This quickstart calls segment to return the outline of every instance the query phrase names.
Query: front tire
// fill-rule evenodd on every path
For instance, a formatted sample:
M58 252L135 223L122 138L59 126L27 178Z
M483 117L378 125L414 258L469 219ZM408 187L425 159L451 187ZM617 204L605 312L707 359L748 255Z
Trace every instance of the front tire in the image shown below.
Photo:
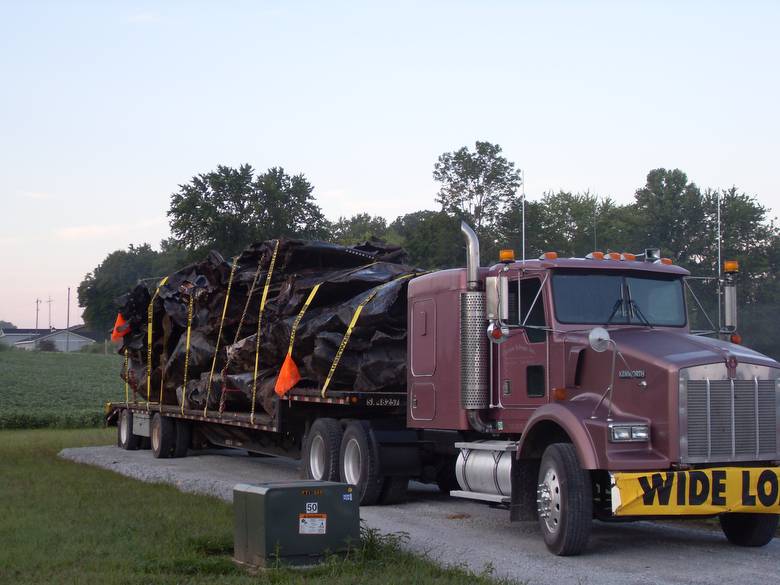
M779 516L775 514L731 513L726 513L719 517L721 527L729 542L738 546L753 547L759 547L764 546L772 540L777 530Z
M537 494L539 523L546 545L551 552L559 556L568 556L580 554L587 544L592 526L592 490L589 472L580 467L574 446L569 443L557 443L549 446L544 452L539 470Z
M328 418L320 418L315 420L305 438L302 456L303 463L302 474L305 479L312 479L322 481L339 481L339 455L343 431L341 425L336 419Z

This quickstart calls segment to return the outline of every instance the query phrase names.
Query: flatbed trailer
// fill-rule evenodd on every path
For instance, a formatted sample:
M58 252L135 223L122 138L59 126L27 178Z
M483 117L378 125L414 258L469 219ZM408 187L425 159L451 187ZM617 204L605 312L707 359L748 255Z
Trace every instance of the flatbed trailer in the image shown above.
M281 456L303 459L301 474L305 479L340 480L338 461L343 457L342 438L347 431L355 435L352 456L358 474L360 466L370 466L374 478L361 501L372 503L393 503L403 499L409 479L439 484L445 490L454 489L456 482L452 464L456 455L453 438L442 432L428 433L406 428L407 393L400 392L330 391L324 397L317 388L294 389L278 402L273 415L263 412L252 413L191 409L140 400L110 402L105 405L106 424L118 427L117 444L124 449L152 449L156 457L183 457L192 449L219 447L244 449L252 456Z

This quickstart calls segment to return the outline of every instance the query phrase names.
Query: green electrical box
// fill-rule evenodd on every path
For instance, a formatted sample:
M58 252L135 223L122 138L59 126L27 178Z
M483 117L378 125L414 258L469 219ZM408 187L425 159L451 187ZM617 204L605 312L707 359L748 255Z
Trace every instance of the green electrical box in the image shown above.
M233 498L235 517L234 558L240 564L265 567L277 562L294 565L316 563L329 553L339 553L359 545L360 531L359 505L352 486L342 483L305 480L254 484L239 484L234 487Z

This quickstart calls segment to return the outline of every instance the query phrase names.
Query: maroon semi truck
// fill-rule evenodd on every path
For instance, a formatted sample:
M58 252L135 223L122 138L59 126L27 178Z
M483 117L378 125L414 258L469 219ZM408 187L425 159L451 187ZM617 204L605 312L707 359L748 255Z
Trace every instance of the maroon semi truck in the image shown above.
M726 537L737 545L760 546L770 541L777 529L780 496L777 440L780 421L780 363L737 344L690 333L683 282L689 273L650 250L641 255L592 253L586 258L559 258L552 252L534 260L518 261L509 258L489 268L481 267L477 237L466 224L461 225L468 249L466 268L437 271L414 278L408 285L407 392L332 391L324 398L318 388L294 388L280 402L274 414L255 417L240 413L205 414L199 410L133 401L107 405L108 421L118 425L118 444L130 450L149 442L156 456L185 455L188 449L211 445L247 449L250 453L300 457L305 478L343 481L354 485L363 505L402 501L410 479L437 484L452 495L508 508L511 520L538 520L547 547L557 555L578 554L587 544L592 520L718 516ZM725 275L726 332L736 332L736 304L733 274Z

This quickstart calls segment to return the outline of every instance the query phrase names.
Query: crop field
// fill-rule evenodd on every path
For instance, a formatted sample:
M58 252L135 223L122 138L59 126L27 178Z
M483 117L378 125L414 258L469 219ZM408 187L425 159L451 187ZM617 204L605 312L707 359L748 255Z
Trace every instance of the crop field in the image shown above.
M32 352L18 350L0 351L0 429L53 427L72 428L102 425L103 405L106 401L124 399L124 385L119 376L123 362L120 356L99 354Z

